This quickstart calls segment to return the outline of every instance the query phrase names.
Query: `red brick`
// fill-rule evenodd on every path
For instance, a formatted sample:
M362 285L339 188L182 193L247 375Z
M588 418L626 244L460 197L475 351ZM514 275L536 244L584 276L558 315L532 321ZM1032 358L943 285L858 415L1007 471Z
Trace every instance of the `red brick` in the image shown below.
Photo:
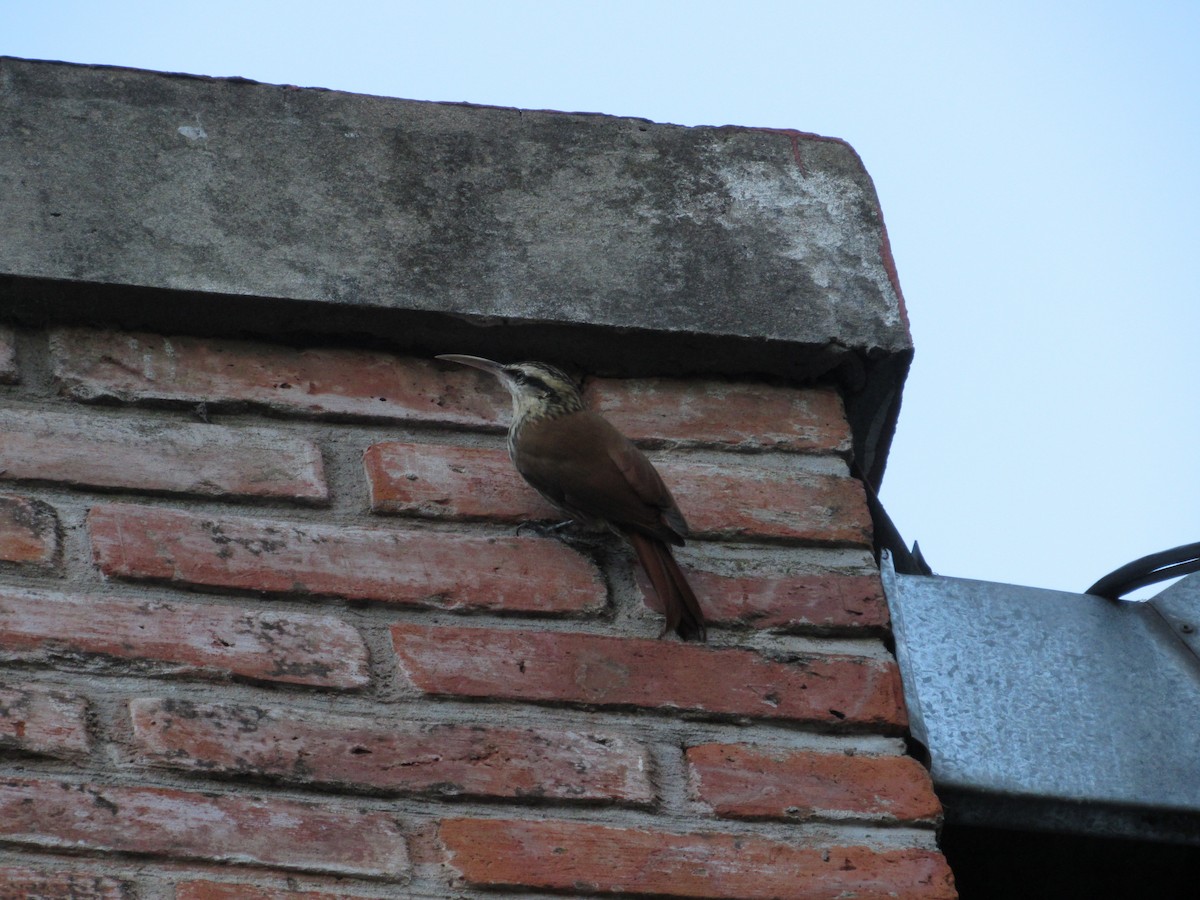
M50 346L55 375L64 393L75 399L89 401L209 403L215 406L245 404L289 414L376 420L411 420L449 424L497 427L511 403L497 390L479 391L477 377L462 369L447 371L445 366L427 361L359 350L333 349L296 349L268 344L65 328L52 334Z
M559 514L522 480L513 468L506 452L488 448L459 447L450 445L386 442L373 445L364 452L364 464L370 490L371 508L375 512L456 518L489 518L512 522L533 519L562 518Z
M405 840L395 819L385 813L266 797L221 795L172 789L63 782L53 779L0 779L0 836L7 842L45 848L129 853L226 863L260 865L299 870L388 878L405 878L409 868Z
M888 625L889 615L878 575L854 575L835 573L780 575L727 576L684 566L688 578L701 601L707 622L724 625L742 625L788 632L859 633L881 630ZM636 574L650 605L657 609L657 600L640 567Z
M16 355L16 339L13 330L5 326L0 326L0 383L15 383L19 381L19 372Z
M873 544L870 517L861 483L849 477L799 471L789 473L751 464L721 466L696 463L670 462L659 466L697 535L721 539L759 538L869 547Z
M93 507L88 519L95 560L106 575L132 579L148 579L192 586L211 586L274 593L329 596L450 609L482 609L530 613L583 613L601 611L607 604L606 588L593 564L558 541L517 537L495 538L423 532L329 526L254 518L219 517L157 508L118 504Z
M751 716L816 724L829 728L867 729L897 733L906 723L898 674L894 662L847 656L810 655L787 662L772 661L754 652L656 640L619 638L581 634L399 624L392 626L393 643L408 681L427 694L537 702L686 710L722 716Z
M179 604L56 593L0 587L0 660L50 662L68 668L75 666L90 667L98 659L121 663L124 671L147 671L151 673L242 677L258 680L344 688L359 688L369 681L367 651L359 633L336 618L289 613L252 613L235 607Z
M91 747L86 723L87 703L81 696L39 687L21 688L0 687L0 748L18 750L23 752L54 756L68 756L87 753Z
M0 478L45 481L79 486L179 493L224 498L277 497L309 502L324 502L328 497L320 451L313 443L261 428L229 428L215 425L151 423L103 416L0 410Z
M49 505L39 500L15 495L0 495L0 561L42 568L53 567L59 559L59 523L56 511Z
M128 883L104 876L72 871L15 866L0 866L0 900L92 900L131 900L135 895Z
M618 828L571 821L523 821L461 818L442 822L440 834L449 854L449 863L471 887L683 897L811 900L850 897L862 900L904 899L947 900L956 896L950 871L940 852L916 848L876 850L860 846L809 846L752 835L709 833L671 833L645 828Z
M774 749L738 744L706 744L686 749L695 798L710 806L720 816L738 818L768 818L798 820L847 814L857 818L895 822L935 823L942 812L927 771L913 758L902 756L881 756Z
M375 718L322 715L306 710L241 706L143 698L129 702L139 762L192 771L245 775L342 788L449 797L526 798L649 804L655 796L649 779L650 757L645 747L618 735L476 725L423 725L382 722Z
M585 395L589 406L605 415L625 434L639 443L719 447L740 450L774 450L845 454L851 449L851 435L839 395L833 389L801 389L757 383L683 379L610 380L597 378L588 384Z
M748 462L720 465L672 460L657 463L696 536L727 538L762 538L860 546L871 546L870 519L861 485L851 478L803 471L786 472ZM507 521L562 518L519 478L504 450L414 443L386 442L370 446L364 456L373 512L439 517L486 518Z

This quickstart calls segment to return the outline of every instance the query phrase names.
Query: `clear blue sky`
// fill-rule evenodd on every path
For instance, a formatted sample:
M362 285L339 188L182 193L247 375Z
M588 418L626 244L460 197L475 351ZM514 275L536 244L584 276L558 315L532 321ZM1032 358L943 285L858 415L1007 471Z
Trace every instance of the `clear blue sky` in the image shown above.
M940 573L1079 591L1112 568L1146 553L1200 539L1200 213L1200 2L1008 2L1004 4L859 2L352 2L9 2L0 6L0 54L261 80L401 97L633 115L668 123L788 127L845 138L859 151L878 187L918 348L882 494L892 517Z

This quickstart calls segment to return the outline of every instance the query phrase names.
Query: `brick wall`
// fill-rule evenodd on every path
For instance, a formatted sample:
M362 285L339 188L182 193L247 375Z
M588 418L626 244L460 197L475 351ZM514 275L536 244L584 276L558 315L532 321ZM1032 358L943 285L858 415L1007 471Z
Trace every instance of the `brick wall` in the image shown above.
M714 626L707 646L655 640L661 620L645 607L630 553L612 540L575 545L516 531L515 522L553 515L510 469L502 441L509 399L481 373L381 353L83 329L0 330L0 885L0 897L446 897L523 894L719 897L953 897L952 879L934 840L940 814L926 771L904 753L905 717L861 488L846 472L850 435L836 391L695 380L589 381L586 396L653 455L697 537L679 555Z

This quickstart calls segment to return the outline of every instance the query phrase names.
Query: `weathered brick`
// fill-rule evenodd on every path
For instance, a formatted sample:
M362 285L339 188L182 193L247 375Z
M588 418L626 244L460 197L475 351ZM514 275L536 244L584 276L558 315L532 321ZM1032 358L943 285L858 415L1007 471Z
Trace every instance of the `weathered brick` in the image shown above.
M848 897L865 900L902 897L947 900L956 896L950 869L939 852L918 848L879 851L861 846L810 846L752 835L711 833L670 833L648 828L619 828L572 821L532 821L461 818L444 821L439 832L449 854L449 863L471 887L706 898L795 898L799 900Z
M297 870L400 879L407 877L409 867L405 839L396 821L386 813L267 797L204 793L164 788L119 786L29 778L0 778L0 840L34 847L141 854L224 863L262 865Z
M0 478L54 482L77 486L180 493L229 499L257 497L271 497L321 503L328 497L320 451L313 443L267 429L123 420L105 416L6 410L0 412Z
M697 535L720 539L758 538L870 547L872 539L871 524L862 485L854 478L802 471L786 472L751 464L752 457L742 456L746 463L735 465L669 462L659 466Z
M776 450L824 453L848 453L852 440L840 397L832 388L799 389L759 383L685 379L596 379L589 382L584 394L589 406L606 416L629 438L647 445L665 444L715 447L742 450Z
M0 748L19 750L23 752L61 757L87 753L90 748L90 740L86 723L87 711L86 699L78 695L40 687L18 688L0 687Z
M136 896L128 883L105 876L76 871L15 866L0 866L0 900L107 900L131 900Z
M141 698L129 702L134 736L140 762L185 770L265 777L290 782L394 793L427 794L442 797L527 798L649 804L655 795L649 779L650 758L646 748L620 735L485 725L419 725L382 722L375 718L323 715L303 710Z
M59 521L55 509L45 502L32 498L15 495L0 495L0 561L46 569L55 565L59 557Z
M451 445L385 442L371 445L364 454L364 464L370 490L371 509L376 512L455 518L488 518L506 521L561 518L559 514L519 477L504 451L487 448L460 447Z
M711 807L718 816L741 818L770 818L796 820L843 815L892 822L934 823L939 819L941 809L927 771L912 757L816 752L716 743L689 747L686 752L694 797Z
M852 478L804 471L785 471L755 464L750 456L741 456L743 462L719 465L671 460L656 463L688 520L694 535L721 538L761 538L862 546L871 545L870 519L861 485ZM506 521L562 517L519 478L503 450L386 441L369 447L363 458L371 494L371 507L374 512L439 517L487 518Z
M700 600L707 621L713 624L750 626L789 632L860 633L885 628L890 620L879 576L832 573L727 576L684 566L688 579ZM635 574L650 607L662 610L649 582L639 566Z
M360 350L324 348L296 349L270 344L85 329L61 329L52 334L50 344L54 375L64 393L77 400L92 401L206 403L215 405L247 404L277 412L324 417L398 421L409 420L448 424L497 427L510 401L496 391L479 392L477 379L464 370L446 371L446 367L428 361Z
M606 588L594 565L558 541L528 537L495 538L423 532L328 526L257 518L221 517L123 504L95 506L87 517L95 561L106 575L130 579L148 579L192 586L212 586L275 593L328 596L451 609L483 609L514 612L573 614L601 611L607 603Z
M723 716L751 716L816 724L826 728L898 732L906 723L898 674L894 662L849 656L811 655L780 663L748 650L719 648L657 640L620 638L579 634L397 624L392 627L393 643L406 679L426 694L540 702L683 710Z
M16 383L19 379L19 372L16 353L16 339L13 330L6 326L0 325L0 383Z
M118 660L151 673L221 676L233 675L258 680L343 688L359 688L369 681L367 652L359 632L337 618L293 613L253 613L231 606L210 606L107 598L0 587L0 660L47 661L66 667L91 665L98 660Z

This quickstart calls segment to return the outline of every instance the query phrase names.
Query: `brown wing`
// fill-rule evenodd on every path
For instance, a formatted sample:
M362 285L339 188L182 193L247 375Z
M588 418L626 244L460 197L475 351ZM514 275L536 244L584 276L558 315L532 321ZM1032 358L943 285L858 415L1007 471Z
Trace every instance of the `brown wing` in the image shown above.
M525 423L521 431L516 466L532 486L571 515L603 520L619 528L638 531L675 544L682 544L687 531L687 525L668 489L646 456L602 417L589 410Z

